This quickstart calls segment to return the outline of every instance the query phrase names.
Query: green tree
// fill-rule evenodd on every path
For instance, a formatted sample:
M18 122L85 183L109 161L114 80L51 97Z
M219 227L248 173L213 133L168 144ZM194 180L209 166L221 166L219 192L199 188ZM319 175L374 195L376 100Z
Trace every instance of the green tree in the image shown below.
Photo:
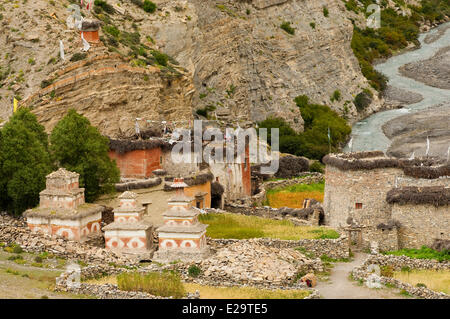
M45 176L52 171L51 159L48 150L48 138L43 126L38 123L36 117L27 109L19 109L10 119L1 131L0 138L0 204L2 208L15 214L20 214L28 208L36 206L39 201L39 192L45 188Z
M346 123L345 119L341 118L337 113L325 105L311 104L307 96L303 95L295 98L294 100L300 109L302 117L304 121L304 132L298 134L282 118L269 118L259 123L260 128L268 128L268 142L270 142L270 128L279 128L279 144L281 152L304 156L309 158L320 159L329 152L328 129L330 129L331 141L331 150L336 151L340 145L344 143L351 132L350 126Z
M80 185L85 188L85 196L87 201L94 201L100 194L112 191L115 183L119 181L119 171L115 162L110 159L108 155L109 145L109 140L105 137L101 135L97 128L91 125L88 119L71 109L65 117L59 121L53 130L50 136L51 145L50 149L59 165L71 171L74 171L80 174Z

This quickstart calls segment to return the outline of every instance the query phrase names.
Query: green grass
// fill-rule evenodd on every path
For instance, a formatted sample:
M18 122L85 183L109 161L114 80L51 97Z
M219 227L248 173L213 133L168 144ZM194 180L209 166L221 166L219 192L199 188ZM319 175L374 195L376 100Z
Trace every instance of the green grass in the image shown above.
M117 276L117 282L120 290L131 291L137 291L146 292L150 294L158 296L180 298L185 295L185 290L179 274L171 272L166 272L162 273L154 272L143 274L136 272L131 273L123 273Z
M261 289L250 287L220 287L208 286L191 283L185 283L186 290L190 292L200 291L200 299L303 299L309 295L311 291L303 290L280 290L282 289L275 290Z
M386 87L388 79L374 69L372 65L375 59L390 57L394 53L404 48L410 43L414 43L418 44L419 26L424 19L432 22L443 19L444 15L450 15L450 2L438 0L422 0L418 6L408 6L412 12L411 16L404 16L398 13L393 8L388 8L382 3L381 16L381 27L378 29L370 29L372 28L360 29L355 24L351 46L357 59L358 58L363 75L368 79L373 88L379 91L383 91ZM350 0L345 2L346 8L357 13L366 13L366 9L370 4L374 4L376 0L368 0L360 1L364 6L364 8L359 8L355 0Z
M291 23L286 21L284 22L280 25L281 30L282 29L289 34L293 35L295 34L295 30L292 26L291 28Z
M304 184L297 184L281 188L274 188L267 191L267 194L272 194L283 191L284 192L311 192L315 191L324 192L324 187L325 183L323 182L318 182L320 183Z
M207 229L207 236L214 238L237 239L264 238L270 238L286 240L313 239L339 238L339 233L332 229L324 227L304 226L296 226L291 221L285 220L275 220L253 216L248 216L237 214L226 213L220 214L214 213L199 215L200 222L210 225Z
M450 292L450 270L434 270L415 269L407 271L395 271L392 277L402 282L408 283L417 287L425 287L435 291L442 292L449 294Z
M444 250L440 252L425 246L423 246L419 249L403 249L394 251L390 251L384 252L384 254L391 255L395 255L399 256L403 255L407 256L411 258L422 259L435 259L441 262L450 260L450 251Z

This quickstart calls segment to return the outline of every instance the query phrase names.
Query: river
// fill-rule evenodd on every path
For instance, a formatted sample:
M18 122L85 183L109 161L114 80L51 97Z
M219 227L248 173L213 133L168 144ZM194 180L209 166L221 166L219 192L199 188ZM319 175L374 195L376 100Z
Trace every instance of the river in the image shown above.
M422 83L401 75L398 70L402 65L409 63L427 59L431 57L441 48L450 46L450 27L446 31L438 40L428 44L423 41L427 35L436 33L438 29L433 29L426 33L422 33L419 37L421 48L412 51L408 51L399 55L390 58L384 62L375 66L376 69L386 75L389 79L389 85L409 91L418 93L423 96L423 100L417 103L409 105L401 109L397 109L379 112L372 115L354 124L352 128L352 151L360 151L379 150L386 152L392 142L385 135L382 130L383 124L395 118L408 113L416 112L446 101L450 101L450 90L441 89L428 86ZM348 145L344 148L344 152L350 151Z

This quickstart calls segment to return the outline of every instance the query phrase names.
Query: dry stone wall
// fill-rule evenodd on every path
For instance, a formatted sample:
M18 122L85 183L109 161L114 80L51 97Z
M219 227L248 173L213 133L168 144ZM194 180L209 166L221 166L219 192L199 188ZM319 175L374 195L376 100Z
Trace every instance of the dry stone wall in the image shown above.
M449 206L438 206L438 207L431 205L406 205L394 204L392 207L392 218L399 222L401 226L398 230L398 239L402 247L415 248L419 248L424 245L431 246L436 238L437 239L450 240L450 215Z
M448 262L441 263L435 260L423 259L415 259L404 256L384 255L378 254L376 255L370 255L361 266L355 267L352 271L352 277L357 280L366 280L372 273L369 269L370 265L390 266L395 270L399 270L405 267L412 269L417 269L446 270L450 269L450 263ZM442 292L438 292L424 287L419 287L403 282L391 277L379 276L380 283L386 285L386 284L394 286L405 291L411 295L419 298L430 299L450 299L450 296Z
M131 265L136 263L126 257L120 256L111 251L98 247L93 246L86 243L82 243L68 240L63 237L56 236L52 236L38 232L32 232L26 225L25 219L16 219L4 214L0 214L0 242L10 244L15 243L21 246L24 251L35 253L36 252L49 252L58 257L73 260L80 260L89 263L101 264L104 263L115 263L123 265Z
M363 245L367 248L372 241L378 242L380 249L387 250L394 250L399 248L414 247L418 248L424 245L431 245L435 238L446 239L450 230L450 225L448 221L448 204L434 208L427 204L417 205L392 205L387 202L387 195L389 191L397 187L414 186L422 187L441 186L446 186L450 180L448 176L441 176L437 178L416 178L406 175L405 170L409 173L413 170L432 171L434 169L424 165L423 169L419 166L403 167L392 167L398 160L384 157L384 155L375 155L371 158L358 160L358 156L364 156L364 153L353 153L354 158L345 158L343 154L340 158L336 155L330 157L325 170L325 190L323 207L325 212L325 224L335 228L341 228L347 226L347 222L350 217L356 224L363 225ZM381 226L394 222L396 227L387 229ZM352 168L353 164L370 167L370 169ZM378 161L381 165L383 161L390 165L370 166ZM440 170L445 170L445 166L440 166ZM335 165L342 165L342 170Z
M324 255L335 259L348 258L349 256L349 251L348 240L344 235L337 239L312 239L290 240L283 240L266 238L254 239L257 242L268 247L280 248L295 248L302 247L317 257ZM227 239L212 239L208 238L208 245L217 249L240 241L245 242L249 240Z

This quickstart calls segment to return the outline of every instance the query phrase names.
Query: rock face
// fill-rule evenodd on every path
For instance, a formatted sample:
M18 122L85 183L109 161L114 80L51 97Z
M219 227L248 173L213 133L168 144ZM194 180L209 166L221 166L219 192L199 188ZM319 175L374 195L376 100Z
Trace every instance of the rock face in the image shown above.
M147 120L188 121L192 118L192 100L193 86L189 76L181 74L177 77L171 78L164 76L158 68L140 68L130 66L127 60L116 54L110 54L92 53L93 56L84 61L69 66L57 72L53 77L58 79L47 87L38 91L24 101L22 105L32 108L33 112L38 116L40 122L50 131L67 112L69 108L74 108L80 113L90 119L91 123L99 128L102 133L111 137L128 136L134 134L136 117ZM145 129L145 121L140 121L141 129Z
M399 68L400 73L405 76L412 78L425 84L430 86L450 90L450 47L446 47L439 50L434 56L429 59L412 63L409 63Z
M20 100L19 107L30 107L48 132L64 116L69 108L74 108L89 119L104 134L114 137L134 133L134 122L137 117L146 120L189 121L192 117L192 97L194 90L191 76L180 67L174 66L176 77L156 67L134 67L128 59L120 58L114 53L109 52L102 42L92 45L86 57L78 61L73 61L74 53L83 56L82 47L79 31L67 28L65 20L71 15L66 3L58 2L49 7L48 1L38 0L22 5L7 3L1 5L2 17L0 24L0 44L3 53L0 62L0 123L6 120L12 113L12 96L16 97ZM114 13L113 17L118 19L116 25L122 30L134 30L119 13ZM59 44L60 39L64 44L65 60L60 59ZM83 14L87 17L93 16L84 9ZM141 34L141 42L144 42L146 34ZM127 3L146 14L142 9ZM106 36L101 29L100 36Z
M62 3L56 3L51 14L47 14L48 2L39 0L23 7L15 7L13 3L5 3L4 17L1 22L0 44L7 54L1 63L0 88L0 123L11 115L11 100L14 95L23 99L20 105L31 107L49 131L70 107L88 117L104 134L112 136L129 135L133 130L136 117L147 120L190 121L194 109L208 108L210 119L224 114L233 121L260 121L270 116L283 116L298 132L303 129L303 121L299 109L292 100L297 96L305 93L312 102L329 105L341 115L345 111L351 123L359 117L352 102L355 96L364 88L370 88L350 47L353 27L349 18L353 18L359 26L365 19L347 10L341 0L245 0L235 1L227 0L157 1L158 10L151 15L130 2L123 2L109 17L119 29L139 33L140 41L153 49L166 53L180 63L170 66L178 71L176 77L168 77L161 69L132 67L130 61L120 61L100 43L92 46L85 60L75 63L69 61L82 47L78 31L67 28L64 22L69 13ZM376 96L367 112L375 112L381 108L381 102ZM58 55L59 40L63 41L66 58L62 62ZM289 34L280 27L283 22L290 22L295 34ZM330 98L335 90L341 91L341 100L332 102ZM100 40L111 38L100 29ZM53 86L43 85L42 80L53 80ZM329 17L323 15L323 5L328 8ZM101 60L94 59L105 55L109 57ZM84 12L89 18L91 13Z
M387 137L391 139L392 142L387 152L388 155L396 157L410 157L414 151L416 157L425 155L426 150L427 136L430 138L430 155L439 157L443 159L447 159L448 142L450 138L449 124L450 120L450 103L443 103L445 104L435 106L425 110L395 118L383 125L383 131Z
M163 11L170 13L152 23L151 27L156 41L162 50L173 56L192 73L197 93L193 99L197 109L211 105L219 111L224 108L229 110L235 119L248 119L254 121L260 121L271 115L284 117L295 128L301 130L304 122L293 100L297 95L307 94L313 102L327 104L342 114L345 101L353 101L353 96L369 85L361 73L357 60L354 56L350 45L353 27L348 17L353 14L346 10L342 1L292 0L219 1L196 0L183 3L178 12L173 8L180 7L179 1L169 1L160 5ZM289 34L279 27L285 21L290 22L295 31L294 35ZM331 102L330 97L335 90L340 90L342 97L340 101ZM348 102L350 120L357 116L354 105ZM323 8L326 4L329 11L329 17L324 17ZM372 107L376 111L380 106L380 102L376 99ZM309 24L315 22L315 29Z

